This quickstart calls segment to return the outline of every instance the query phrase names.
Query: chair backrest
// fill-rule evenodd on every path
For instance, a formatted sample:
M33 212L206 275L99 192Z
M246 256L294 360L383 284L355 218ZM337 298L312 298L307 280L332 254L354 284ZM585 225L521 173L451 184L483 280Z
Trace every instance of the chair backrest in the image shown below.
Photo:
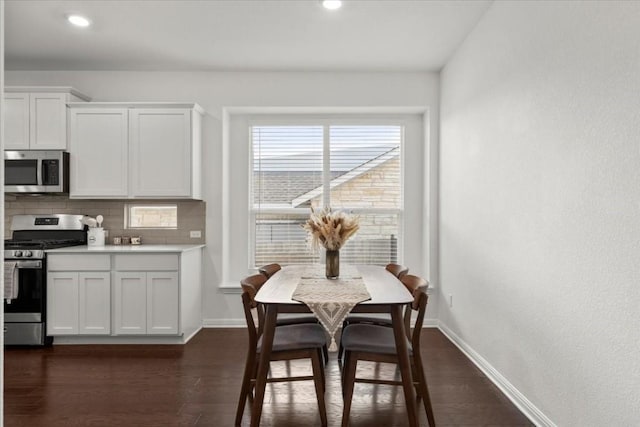
M243 291L242 296L243 306L250 337L250 345L257 345L257 341L262 332L262 329L264 321L264 309L255 300L255 296L263 284L267 281L266 277L260 274L249 276L241 280L241 286ZM256 317L254 317L254 308L256 313Z
M259 272L263 275L269 278L272 276L281 269L280 265L276 263L272 263L274 264L269 264L259 268Z
M412 295L414 299L410 306L406 308L404 315L404 325L406 334L408 339L413 341L411 333L411 322L412 310L418 310L418 318L420 318L420 301L421 295L427 297L426 292L430 283L423 278L413 275L406 274L400 279L403 284ZM424 316L424 312L420 320L420 324L418 325L418 319L416 319L416 324L414 324L414 334L421 329ZM426 299L425 301L425 309L426 307Z
M391 263L386 265L386 270L388 271L399 279L400 279L405 275L408 273L409 269L406 267L402 265Z
M418 290L414 299L413 307L415 306L414 310L417 310L417 316L412 335L410 338L411 340L413 350L419 355L420 353L420 338L427 304L428 300L428 296L425 291Z
M253 299L247 291L242 291L242 297L243 307L249 335L250 348L250 352L255 350L257 346L257 342L259 337L259 330L256 326L255 320L253 316L253 312L251 306L251 302Z
M255 297L257 293L263 284L267 281L267 277L261 274L257 274L246 277L241 280L241 286L244 292L248 293L250 297L251 308L256 308L257 304L255 301Z
M418 308L417 296L417 292L421 292L425 293L429 285L428 281L420 277L413 275L407 275L409 274L403 276L400 280L410 293L414 296L414 300L412 304L412 309L417 310Z

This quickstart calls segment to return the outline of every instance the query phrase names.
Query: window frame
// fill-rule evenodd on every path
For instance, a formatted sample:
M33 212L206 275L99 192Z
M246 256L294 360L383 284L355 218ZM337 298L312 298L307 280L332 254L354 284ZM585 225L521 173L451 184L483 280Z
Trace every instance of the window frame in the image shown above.
M124 229L127 230L177 230L179 218L178 217L178 207L177 203L124 203ZM161 208L174 208L176 213L176 225L171 227L159 226L153 226L133 227L130 222L131 216L131 208L146 208L144 207Z
M405 213L405 179L406 127L409 121L408 115L366 114L354 115L350 114L308 115L279 114L277 115L263 115L247 117L248 160L248 192L247 196L248 210L248 269L253 270L259 267L255 263L256 247L256 217L257 213L268 214L301 214L310 215L310 208L276 208L256 209L254 205L254 188L253 128L257 126L323 126L323 206L330 206L331 188L327 184L331 182L330 173L330 126L401 126L400 173L400 207L395 209L391 208L347 208L353 214L394 214L398 216L397 257L397 263L404 263ZM323 262L324 252L320 251L319 261ZM329 191L324 190L328 187Z

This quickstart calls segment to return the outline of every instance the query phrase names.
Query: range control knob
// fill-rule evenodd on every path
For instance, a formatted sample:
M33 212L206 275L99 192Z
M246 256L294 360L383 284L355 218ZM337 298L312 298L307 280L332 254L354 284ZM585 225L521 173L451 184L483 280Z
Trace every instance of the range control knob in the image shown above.
M23 256L26 257L32 257L32 252L30 250L26 250L24 251L23 252Z
M17 250L19 251L14 251L13 254L14 257L21 257L22 255L22 251L21 251Z

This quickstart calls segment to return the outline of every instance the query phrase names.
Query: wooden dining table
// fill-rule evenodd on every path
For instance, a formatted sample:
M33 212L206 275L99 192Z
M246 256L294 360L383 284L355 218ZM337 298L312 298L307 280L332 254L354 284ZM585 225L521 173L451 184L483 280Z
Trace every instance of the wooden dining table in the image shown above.
M372 299L356 304L351 313L390 313L391 315L408 418L410 427L418 426L418 421L412 375L403 318L403 307L413 301L413 297L400 281L382 266L358 265L357 268ZM262 344L256 381L255 394L251 417L251 426L259 427L261 415L277 318L279 313L309 313L309 309L305 304L292 300L292 296L308 266L286 266L268 280L260 289L254 299L265 307L265 319L262 340Z

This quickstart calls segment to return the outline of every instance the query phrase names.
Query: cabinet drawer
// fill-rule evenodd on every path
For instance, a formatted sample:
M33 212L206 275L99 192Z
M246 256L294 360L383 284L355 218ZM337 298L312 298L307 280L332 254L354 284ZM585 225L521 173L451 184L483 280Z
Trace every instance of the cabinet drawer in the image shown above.
M179 266L178 254L137 254L135 255L115 255L114 260L115 270L120 271L177 271Z
M58 255L54 254L47 255L48 271L107 271L111 269L110 255L106 255L62 254Z

